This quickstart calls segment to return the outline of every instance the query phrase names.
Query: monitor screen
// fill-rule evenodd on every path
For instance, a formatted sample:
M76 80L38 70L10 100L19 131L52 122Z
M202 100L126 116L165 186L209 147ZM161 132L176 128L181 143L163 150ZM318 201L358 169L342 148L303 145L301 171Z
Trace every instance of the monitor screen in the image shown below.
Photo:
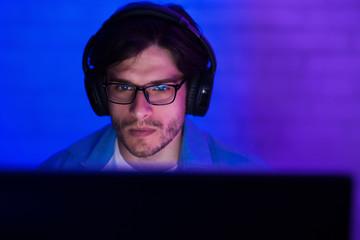
M8 235L14 238L44 237L51 239L65 239L69 237L109 239L203 239L211 238L226 239L349 239L349 233L351 202L351 179L341 176L242 175L232 174L68 174L55 174L5 173L0 175L0 236Z

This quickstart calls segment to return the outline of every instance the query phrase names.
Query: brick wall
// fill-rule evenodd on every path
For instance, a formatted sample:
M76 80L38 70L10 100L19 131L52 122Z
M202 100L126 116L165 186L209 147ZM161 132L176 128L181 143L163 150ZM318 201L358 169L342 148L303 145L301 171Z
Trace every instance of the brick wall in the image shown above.
M360 132L360 53L359 49L360 17L360 1L319 1L288 1L276 0L270 1L254 0L250 8L252 18L251 27L249 33L252 39L252 48L253 64L251 96L252 100L251 119L250 123L252 131L251 135L257 152L272 163L276 167L302 166L306 168L316 165L331 168L335 165L345 166L356 164L360 154L360 150L357 146Z

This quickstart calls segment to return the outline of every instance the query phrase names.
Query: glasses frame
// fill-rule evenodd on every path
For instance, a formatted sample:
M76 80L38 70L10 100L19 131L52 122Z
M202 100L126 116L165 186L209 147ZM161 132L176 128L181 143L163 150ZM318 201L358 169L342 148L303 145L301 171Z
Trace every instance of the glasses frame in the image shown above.
M103 84L103 88L105 89L106 95L108 101L117 104L126 105L131 104L135 101L137 94L138 91L142 91L144 94L145 98L149 104L154 105L168 105L174 102L176 98L177 92L182 86L185 82L187 80L183 79L179 84L156 84L144 87L139 87L134 85L116 82L112 82L106 83ZM149 96L146 90L151 87L157 86L161 86L159 85L164 86L162 85L173 87L175 88L175 91L174 96L172 101L168 103L157 104L150 101ZM126 85L135 88L135 92L132 100L128 103L122 103L116 102L110 99L109 94L107 88L108 85Z

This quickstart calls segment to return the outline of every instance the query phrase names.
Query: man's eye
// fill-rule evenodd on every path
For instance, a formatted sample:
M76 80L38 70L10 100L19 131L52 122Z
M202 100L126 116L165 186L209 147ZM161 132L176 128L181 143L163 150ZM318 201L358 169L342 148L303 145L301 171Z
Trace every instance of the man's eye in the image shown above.
M157 85L159 86L155 86L151 88L151 91L165 91L170 89L169 86L165 85Z
M133 90L133 87L126 85L117 85L116 88L116 90L121 91L129 91Z

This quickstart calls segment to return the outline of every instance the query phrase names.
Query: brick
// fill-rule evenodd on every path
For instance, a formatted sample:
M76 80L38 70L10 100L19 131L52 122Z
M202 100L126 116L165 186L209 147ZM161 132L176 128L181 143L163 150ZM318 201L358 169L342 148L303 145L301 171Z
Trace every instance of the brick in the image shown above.
M272 9L254 8L250 10L251 23L255 26L260 26L258 25L277 27L277 28L282 27L292 28L302 26L304 21L304 16L303 12L299 9L280 8Z
M359 9L360 7L360 2L357 0L326 0L325 5L326 7L331 8L341 9L342 8L348 8Z
M220 58L222 57L226 59L229 57L235 57L238 55L242 55L247 54L248 56L249 51L249 47L252 43L248 35L242 31L237 31L232 28L228 28L227 30L221 30L221 32L216 32L212 34L207 34L207 39L212 42L212 45L216 53L219 51L222 51L222 54L217 54L219 56L216 56Z
M252 0L250 5L260 8L267 8L265 9L273 8L290 7L294 8L305 7L313 7L324 6L326 2L326 0L290 0L292 1L286 0L271 0L273 1L265 0Z
M328 8L355 8L360 7L360 2L357 0L270 0L272 1L266 0L252 0L251 2L251 6L255 6L261 8L280 8L284 7L293 8Z
M358 29L358 25L360 18L360 8L346 8L342 9L330 8L291 8L282 6L277 8L263 8L255 6L257 7L245 8L235 8L211 9L197 13L201 16L201 23L212 25L215 24L222 26L227 25L232 25L254 27L262 27L282 28L294 28L299 30L306 29L338 31L343 31L349 29Z
M316 76L320 77L327 76L336 76L347 77L360 76L360 55L347 55L342 55L318 56L313 56L309 58L307 63L306 74L309 76Z
M351 33L349 37L350 41L350 51L353 52L358 53L360 56L360 31L353 33Z
M259 77L264 77L264 79L280 79L284 77L288 77L292 78L295 77L299 77L303 75L305 64L305 60L303 56L296 54L274 55L276 54L254 54L251 59L253 64L254 64L253 68L253 72L254 76Z
M253 46L254 50L258 52L265 51L272 51L275 55L277 51L283 53L290 52L288 53L310 52L314 51L331 52L339 52L346 51L349 47L349 39L347 34L326 32L303 32L299 31L297 32L259 32L252 34L251 38L253 39Z
M205 26L207 25L212 26L225 27L228 25L250 25L251 21L249 9L233 8L225 8L221 9L210 9L198 11L198 13L194 15L195 20L198 15L197 19L199 19L198 22L201 26Z
M360 8L356 9L349 8L343 9L331 9L323 8L321 9L311 9L306 11L306 17L304 20L304 25L308 28L319 28L319 27L338 31L342 31L350 29L358 29L360 21Z
M341 99L343 100L335 99L322 99L318 98L317 100L314 100L308 103L309 110L308 114L310 119L314 119L324 124L328 123L332 123L336 126L340 126L346 123L355 122L360 121L360 113L356 110L358 110L360 106L360 102L356 102L351 99Z
M312 77L305 78L300 82L302 90L305 94L313 96L317 96L325 98L340 98L344 99L355 98L360 97L360 88L358 83L357 78L353 77L354 78L348 77L344 78L327 76L329 77L316 78Z

